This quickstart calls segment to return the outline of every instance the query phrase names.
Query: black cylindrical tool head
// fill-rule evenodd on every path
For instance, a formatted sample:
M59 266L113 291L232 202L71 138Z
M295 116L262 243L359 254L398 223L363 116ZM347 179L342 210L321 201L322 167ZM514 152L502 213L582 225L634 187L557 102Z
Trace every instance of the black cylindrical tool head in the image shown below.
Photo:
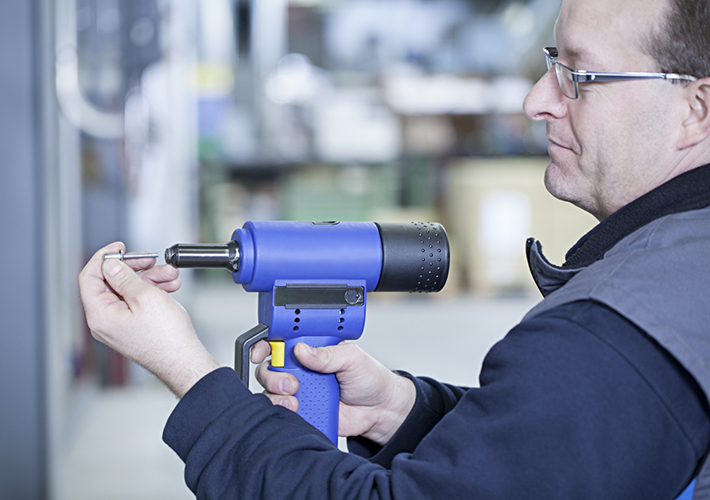
M239 258L240 256L238 246L235 241L231 241L226 244L177 244L170 247L165 251L165 262L177 268L225 268L232 272L237 272L239 265Z
M443 226L437 223L376 223L382 240L383 256L382 272L376 291L436 292L441 290L445 284L448 276L450 264L450 251L448 238Z

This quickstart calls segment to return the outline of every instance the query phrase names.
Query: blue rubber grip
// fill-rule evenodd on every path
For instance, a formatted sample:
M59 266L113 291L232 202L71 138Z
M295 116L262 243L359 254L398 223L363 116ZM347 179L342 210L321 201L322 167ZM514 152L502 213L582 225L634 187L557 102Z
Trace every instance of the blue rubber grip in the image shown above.
M302 366L295 358L293 351L294 346L301 341L309 345L320 347L327 345L334 345L331 337L331 343L320 337L302 337L286 341L285 350L285 367L269 367L269 370L292 373L299 381L299 390L295 395L299 402L298 414L328 437L337 446L340 392L335 374L323 374L312 371Z
M299 381L299 390L296 394L299 404L298 414L328 437L333 443L337 444L338 433L339 387L334 374L322 374L311 371L305 368L290 368L292 369L270 367L271 370L292 373Z

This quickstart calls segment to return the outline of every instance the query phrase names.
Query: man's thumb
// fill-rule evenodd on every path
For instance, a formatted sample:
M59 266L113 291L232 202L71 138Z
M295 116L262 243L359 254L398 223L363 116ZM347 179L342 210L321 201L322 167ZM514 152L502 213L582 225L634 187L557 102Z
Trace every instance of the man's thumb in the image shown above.
M136 295L143 287L148 285L142 280L138 276L131 268L121 261L114 259L108 259L103 262L102 270L105 279L115 292L128 301Z
M304 343L299 343L294 347L294 352L299 362L309 369L321 373L334 373L340 371L342 368L339 357L334 355L333 350L335 346L322 347L318 348L310 346Z

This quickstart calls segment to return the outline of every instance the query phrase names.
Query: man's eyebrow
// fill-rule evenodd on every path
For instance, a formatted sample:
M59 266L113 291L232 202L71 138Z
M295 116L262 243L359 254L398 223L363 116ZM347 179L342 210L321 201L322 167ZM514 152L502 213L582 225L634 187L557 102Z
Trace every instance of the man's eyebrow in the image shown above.
M583 66L592 68L596 60L590 52L584 48L572 46L570 47L558 48L559 55L570 63L574 62L575 68L581 61Z

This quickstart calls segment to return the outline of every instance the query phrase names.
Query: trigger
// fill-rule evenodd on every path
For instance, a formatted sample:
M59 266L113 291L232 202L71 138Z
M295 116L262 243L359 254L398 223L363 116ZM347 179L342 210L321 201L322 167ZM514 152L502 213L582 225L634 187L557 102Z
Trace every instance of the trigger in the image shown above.
M285 341L269 341L272 351L271 356L271 366L274 367L280 368L284 367L285 353Z

